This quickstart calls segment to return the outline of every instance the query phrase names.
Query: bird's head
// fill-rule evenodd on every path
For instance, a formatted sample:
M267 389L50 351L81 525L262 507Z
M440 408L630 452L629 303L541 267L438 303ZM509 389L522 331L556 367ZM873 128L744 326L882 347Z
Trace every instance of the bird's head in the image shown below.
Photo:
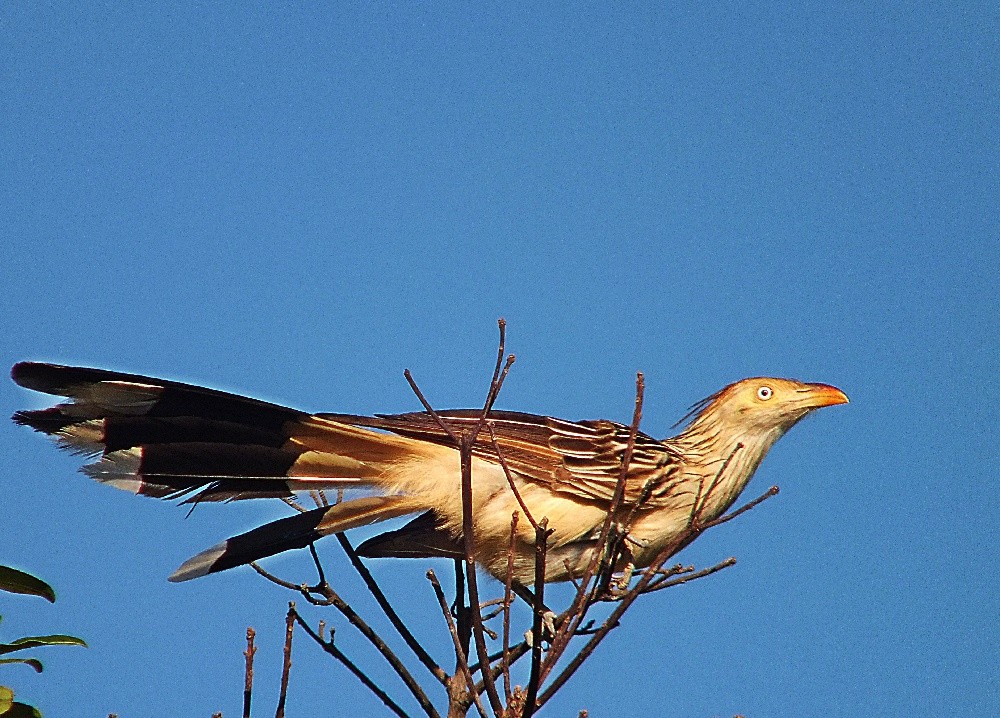
M848 397L839 389L831 385L816 383L805 383L788 379L765 377L752 377L732 384L695 405L687 417L693 419L685 433L693 432L701 435L718 432L739 438L768 437L773 441L811 411L827 406L848 403Z

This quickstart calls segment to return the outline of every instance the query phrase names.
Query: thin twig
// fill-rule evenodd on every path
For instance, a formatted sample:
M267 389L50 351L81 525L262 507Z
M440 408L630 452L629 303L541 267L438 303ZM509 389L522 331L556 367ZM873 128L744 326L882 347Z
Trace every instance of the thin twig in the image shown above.
M573 601L568 609L563 613L541 671L540 681L544 681L565 651L570 640L585 617L589 606L593 599L589 582L595 577L604 551L607 547L612 524L616 513L624 495L629 465L633 453L642 413L644 390L644 376L640 371L636 379L636 394L634 411L620 473L610 505L595 546L594 553L584 573L580 578L580 584Z
M250 718L253 678L253 665L256 648L254 644L255 632L252 627L248 627L246 634L247 642L247 648L244 653L245 659L245 680L243 710L243 718Z
M541 668L542 648L543 637L542 632L544 615L546 611L544 600L545 574L547 544L548 532L547 528L548 520L544 517L536 529L535 538L534 594L531 654L531 664L524 706L521 718L529 718L534 714L537 707L536 701L541 678L540 672Z
M690 582L707 576L734 565L737 563L735 557L730 557L715 565L677 578L670 579L662 578L649 584L641 593L646 594Z
M447 674L434 660L413 635L393 608L384 593L380 588L371 573L360 559L346 535L339 532L336 536L352 565L358 573L382 610L404 641L435 678L443 684L447 681Z
M511 366L515 360L514 355L509 355L504 363L506 321L502 318L498 321L499 335L497 359L487 396L478 423L471 432L463 433L459 447L460 453L463 520L463 543L467 586L472 622L473 635L487 696L495 715L501 715L503 708L492 674L481 609L475 562L476 557L473 512L472 462L475 443L478 435L484 426Z
M466 655L463 649L460 637L443 591L434 571L430 569L425 573L433 588L453 641L456 654L458 671L462 673L467 685L469 693L481 716L486 717L485 709L481 702L475 689L475 685Z
M478 434L485 423L486 418L497 398L509 370L516 358L513 354L508 356L505 363L504 358L506 331L506 320L501 317L498 321L499 337L497 358L486 401L477 427L474 433Z
M501 715L503 708L495 683L492 677L481 611L475 562L475 543L473 523L473 503L471 474L472 448L475 437L471 434L464 434L462 438L461 463L462 477L463 531L464 555L468 595L473 637L482 671L487 696L495 715Z
M519 505L532 527L537 530L539 523L535 521L516 486L513 476L499 445L493 426L492 422L487 422L486 427L490 435L492 445L503 471L509 486Z
M723 524L754 508L761 503L770 498L777 495L780 491L778 485L772 485L765 493L743 506L736 510L704 524L702 528L706 529Z
M381 637L325 580L318 557L313 549L312 553L320 578L320 584L311 587L306 584L296 585L273 576L255 564L250 564L259 574L278 585L297 591L310 602L319 605L332 605L345 616L350 623L373 645L399 677L427 715L433 718L439 718L438 713L422 688L396 654ZM322 595L324 599L316 599L314 594Z
M776 486L772 486L765 493L741 507L729 513L703 524L697 524L690 528L683 538L675 551L677 553L685 548L690 544L707 529L727 522L754 508L768 499L778 494L780 489ZM725 464L723 467L724 470L728 464Z
M743 442L738 442L724 461L718 472L715 475L707 491L701 496L701 490L702 482L699 482L699 491L692 508L691 515L689 519L688 527L700 531L703 527L700 520L706 503L713 492L721 482L721 478L724 474L735 456L744 446Z
M513 511L511 519L510 539L508 549L503 602L502 653L502 659L501 663L505 695L506 700L509 705L512 695L511 690L510 667L510 630L511 608L513 597L511 586L514 564L514 558L516 543L519 512Z
M491 669L479 599L478 582L475 567L475 539L473 519L472 461L476 438L484 425L515 357L511 355L504 361L506 321L501 318L498 322L499 332L498 354L486 399L478 422L470 432L455 433L431 406L408 370L403 374L425 409L446 433L460 453L462 505L463 509L462 532L466 587L468 594L472 633L480 663L487 695L494 713L499 716L503 710Z
M404 376L414 393L428 414L435 420L438 425L449 437L454 443L457 448L461 442L459 435L454 432L448 424L433 408L427 400L413 378L409 369L404 369Z
M272 574L255 562L250 562L248 565L260 575L269 581L284 588L299 592L305 590L307 593L314 588L307 585L309 584L296 584L280 578Z
M275 714L275 718L284 718L289 678L292 663L291 659L293 634L296 614L294 602L290 602L288 611L286 617L286 630L283 656L284 656L280 687L279 698Z
M455 619L462 649L462 655L468 657L472 638L471 618L469 609L465 601L466 591L464 563L462 559L456 558L453 562L455 585L455 601L453 605Z

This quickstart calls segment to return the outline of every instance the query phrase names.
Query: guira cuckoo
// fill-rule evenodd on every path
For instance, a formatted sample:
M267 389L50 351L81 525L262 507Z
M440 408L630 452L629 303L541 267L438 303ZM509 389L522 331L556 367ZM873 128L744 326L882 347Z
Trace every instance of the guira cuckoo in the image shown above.
M317 489L364 489L364 495L269 523L212 547L185 562L169 579L182 581L245 564L286 550L305 547L323 536L402 516L417 515L406 525L360 544L359 554L370 557L461 557L462 508L459 454L428 412L367 416L309 413L229 393L137 375L25 361L12 367L12 380L24 387L69 399L51 408L16 412L13 421L50 435L65 449L97 458L81 470L96 480L139 495L196 502L291 496L297 491ZM836 387L777 378L748 378L730 385L693 406L677 435L661 441L639 432L626 477L622 506L631 512L630 544L634 565L643 568L669 543L689 528L692 514L705 523L723 514L737 499L770 447L793 425L814 409L848 402L847 396ZM586 571L620 476L629 427L606 420L576 422L524 413L493 411L487 417L493 431L479 433L472 466L474 539L478 564L502 581L506 575L512 513L520 509L492 443L495 438L525 505L535 519L547 518L551 531L545 581L565 581ZM521 520L515 544L513 579L525 586L534 583L534 529ZM460 428L478 420L480 411L440 411L442 417Z

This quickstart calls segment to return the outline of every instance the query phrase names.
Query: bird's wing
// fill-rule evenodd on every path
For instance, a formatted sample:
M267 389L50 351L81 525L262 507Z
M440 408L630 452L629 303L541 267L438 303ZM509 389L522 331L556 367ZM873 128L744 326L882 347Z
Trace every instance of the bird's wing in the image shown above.
M588 501L610 502L619 479L630 430L628 426L605 420L577 422L518 412L491 411L488 418L489 428L484 428L477 437L473 452L480 458L497 463L498 459L493 443L493 436L509 468L529 481L546 486L554 491L575 496ZM637 436L626 479L624 500L627 504L642 501L645 506L654 506L671 490L679 461L678 455L662 442L640 432ZM361 421L363 425L383 429L408 437L450 446L451 440L434 419L424 411L397 415L380 415L373 420L341 415L324 415L334 420L349 423ZM478 422L481 412L474 410L452 410L439 413L453 428L470 429Z

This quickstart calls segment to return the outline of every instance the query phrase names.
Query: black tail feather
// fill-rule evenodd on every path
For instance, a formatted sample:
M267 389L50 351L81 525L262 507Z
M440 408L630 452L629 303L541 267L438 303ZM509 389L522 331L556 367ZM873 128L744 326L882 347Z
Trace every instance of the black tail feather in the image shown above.
M285 422L307 416L304 412L238 395L191 385L138 375L94 369L35 362L22 362L14 365L11 372L12 379L23 387L50 394L69 397L78 405L92 403L101 399L102 384L115 399L128 394L131 385L144 401L144 405L138 410L133 404L117 408L113 402L98 404L105 412L87 417L104 416L195 417L251 426L278 432ZM80 410L71 405L61 405L68 417L79 416Z

